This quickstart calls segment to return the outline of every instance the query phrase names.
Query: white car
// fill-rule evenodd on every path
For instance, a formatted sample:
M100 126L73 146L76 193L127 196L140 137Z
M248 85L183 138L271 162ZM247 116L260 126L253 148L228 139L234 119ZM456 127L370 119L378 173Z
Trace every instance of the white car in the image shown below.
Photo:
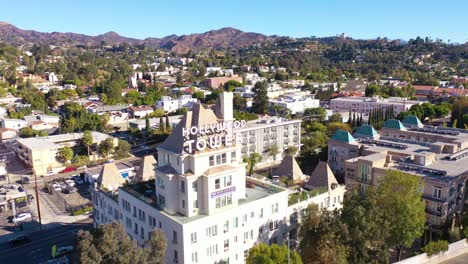
M64 182L70 187L74 187L75 185L75 181L74 181L70 179L69 179Z
M46 173L45 176L50 176L55 175L55 172L54 171L50 171Z
M59 184L58 183L54 183L53 185L52 183L52 187L55 191L59 191L60 193L61 189L61 188Z
M17 215L13 218L13 223L17 223L29 220L33 219L32 218L32 217L31 213L27 212L25 213L21 213Z
M62 247L58 247L56 251L56 257L68 254L72 252L73 252L74 248L73 246L60 246Z

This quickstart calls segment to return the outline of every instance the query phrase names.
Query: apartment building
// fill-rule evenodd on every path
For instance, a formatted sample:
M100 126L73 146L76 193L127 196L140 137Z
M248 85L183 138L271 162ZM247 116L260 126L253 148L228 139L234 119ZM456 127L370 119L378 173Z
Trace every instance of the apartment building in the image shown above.
M39 176L45 175L49 172L55 172L67 166L57 159L57 154L60 149L66 146L73 148L78 147L81 143L81 139L84 133L71 133L69 134L63 134L43 137L23 138L18 138L16 141L16 153L19 158L24 161L27 165L31 166L34 173ZM98 144L108 138L112 138L114 142L114 146L118 146L118 139L102 133L94 131L91 132L95 144L97 149ZM90 159L96 159L99 157L91 156Z
M303 114L307 108L316 108L320 106L320 99L314 99L309 96L305 96L300 94L296 95L297 94L288 94L275 99L269 99L270 106L274 106L276 105L280 106L289 110L291 114L295 115L298 114Z
M261 154L263 158L261 162L257 164L260 166L270 163L274 160L280 162L285 152L289 146L294 146L300 149L301 143L300 132L301 134L301 120L290 120L279 117L265 117L258 120L248 121L245 127L237 129L234 132L242 134L241 149L241 156L247 156L254 152ZM269 149L273 146L278 146L279 154L273 157L269 154Z
M379 134L370 126L364 126L358 129L354 136L345 131L339 130L329 142L329 155L328 162L335 173L344 175L347 190L357 190L364 191L370 186L378 185L379 180L385 176L387 171L394 170L422 177L424 181L423 198L426 202L427 223L433 228L441 227L450 222L453 217L459 215L463 210L465 198L466 183L468 176L468 167L466 163L468 159L468 131L441 127L425 126L414 116L405 118L402 123L398 120L387 120Z
M198 100L190 95L183 95L176 99L171 98L173 97L167 96L162 96L161 100L157 101L155 105L156 109L161 109L168 113L170 112L174 112L180 108L186 107L190 109Z
M394 111L394 115L397 116L401 112L408 111L412 106L417 104L421 104L421 101L407 100L400 98L395 97L386 99L375 98L361 97L338 97L340 98L330 99L330 109L336 112L348 112L350 111L358 113L362 113L366 116L368 116L369 112L375 109L385 108L389 107L393 107Z
M217 77L209 78L205 79L204 83L206 87L211 88L217 89L217 88L221 87L227 82L231 80L237 81L241 83L243 82L243 80L242 76L236 75L231 75L233 76Z
M232 129L238 126L246 126L244 122L234 120L232 113L232 93L222 93L220 102L214 110L199 104L194 105L192 111L187 112L168 138L158 148L158 163L153 162L154 169L138 169L139 173L145 171L154 174L155 179L117 187L121 182L121 178L116 168L103 170L92 193L94 206L95 225L116 221L123 224L127 233L142 246L148 238L152 229L160 229L167 237L166 263L244 263L250 248L260 242L269 243L285 243L291 236L289 231L296 231L301 212L312 202L322 202L322 208L331 209L340 207L344 192L337 192L338 186L331 184L333 190L326 190L309 199L295 203L289 207L288 200L290 190L246 176L246 169L242 159L240 142L242 134ZM294 230L290 229L290 220L294 220ZM335 204L323 202L327 200L336 200ZM148 178L137 174L136 178ZM309 185L314 189L314 180ZM115 164L106 164L109 168Z

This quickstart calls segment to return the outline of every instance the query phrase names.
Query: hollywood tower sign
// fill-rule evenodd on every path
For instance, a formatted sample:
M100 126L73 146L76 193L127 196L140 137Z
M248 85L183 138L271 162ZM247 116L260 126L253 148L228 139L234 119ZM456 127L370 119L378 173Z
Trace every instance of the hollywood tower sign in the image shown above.
M246 127L246 121L242 120L238 121L233 121L221 122L186 128L182 128L182 134L183 132L185 151L188 153L193 153L194 150L200 151L204 151L208 147L212 149L216 149L225 146L232 146L236 141L236 144L241 142L242 137L242 133L234 133L234 130ZM191 139L191 137L195 137L197 139Z

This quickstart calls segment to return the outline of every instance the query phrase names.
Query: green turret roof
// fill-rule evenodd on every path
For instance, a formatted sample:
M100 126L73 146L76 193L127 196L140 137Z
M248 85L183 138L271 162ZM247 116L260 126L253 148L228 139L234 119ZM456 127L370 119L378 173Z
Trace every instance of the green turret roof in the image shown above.
M387 120L384 125L384 128L400 130L404 130L406 129L405 127L399 120L395 119L389 119L391 120Z
M332 140L343 142L352 143L350 142L355 142L355 140L354 138L348 131L344 130L337 130L335 134L332 136Z
M419 127L424 125L422 123L417 116L411 115L405 117L402 122L404 125L411 126L417 126Z
M359 127L355 133L355 136L364 137L370 137L374 138L374 137L378 136L378 134L376 130L370 125L363 125Z

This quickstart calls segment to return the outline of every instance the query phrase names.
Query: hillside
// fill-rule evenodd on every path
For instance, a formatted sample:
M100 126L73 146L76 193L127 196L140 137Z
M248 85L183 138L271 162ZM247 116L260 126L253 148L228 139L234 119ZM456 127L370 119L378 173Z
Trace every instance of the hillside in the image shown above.
M0 22L0 40L14 45L35 44L53 44L58 45L62 44L81 45L97 45L104 41L109 44L117 44L125 42L131 44L144 44L150 47L160 48L165 49L179 53L185 53L190 50L197 51L208 48L221 49L230 47L234 48L238 48L269 40L273 40L277 36L267 36L262 34L245 32L232 28L224 28L203 33L178 36L172 35L161 38L157 38L135 39L122 36L115 32L109 32L95 36L66 32L68 33L54 32L49 33L30 30L24 30L5 22Z

